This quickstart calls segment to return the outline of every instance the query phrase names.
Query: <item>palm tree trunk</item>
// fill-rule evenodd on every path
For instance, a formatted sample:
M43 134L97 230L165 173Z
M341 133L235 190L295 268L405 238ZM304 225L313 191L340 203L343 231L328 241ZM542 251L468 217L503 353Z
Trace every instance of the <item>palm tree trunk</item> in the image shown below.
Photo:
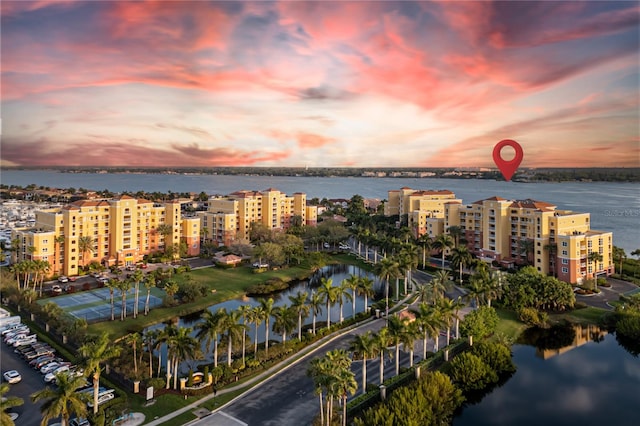
M134 373L137 374L137 357L136 342L134 341L132 345L133 346L133 350L134 368Z
M152 378L153 372L153 351L151 346L149 346L149 377Z
M316 315L314 311L312 322L312 331L315 336L316 333Z
M242 359L243 367L245 364L245 360L246 342L246 329L243 329L242 346ZM246 323L245 326L246 328Z
M178 386L177 387L178 377L178 358L176 357L174 357L174 375L173 379L174 383L174 390L176 390Z
M329 330L330 326L330 303L331 302L327 301L327 327Z
M320 413L320 426L324 426L324 419L323 400L323 395L321 391L319 394Z
M367 360L366 356L363 356L363 368L362 373L363 377L362 382L362 394L366 394L367 366L366 364Z
M218 363L218 340L217 333L214 337L214 368L216 368Z
M114 299L114 294L112 290L110 293L111 312L111 321L114 321L115 319L115 315L114 310L115 312Z
M450 338L451 330L449 324L447 327L447 341L446 339L447 343L446 346L449 346L450 342Z
M99 380L100 376L99 372L94 372L93 375L93 411L94 415L96 415L98 411L98 402Z
M380 358L379 368L380 380L380 384L383 384L384 380L384 355L381 351Z
M368 298L366 294L364 296L364 312L368 311L367 310L368 302Z
M356 319L355 318L356 314L356 297L355 290L352 290L352 318Z
M346 426L347 422L347 406L346 401L347 399L346 392L343 396L343 403L342 401L343 408L342 425L345 426Z
M265 355L268 356L269 335L269 319L265 320Z
M148 289L147 294L147 295L145 303L145 313L144 311L145 316L148 315L149 311L150 293L150 289Z
M428 337L426 332L424 333L423 346L423 359L426 359L427 357L427 345Z
M340 309L340 315L339 319L341 325L342 324L344 319L343 316L343 301L342 297L341 297L339 305Z
M399 375L399 346L400 346L399 342L396 342L396 349L395 347L396 357L395 363L396 371L396 376Z
M231 366L232 351L232 346L231 337L230 335L228 339L227 358L227 365L230 366Z
M258 336L258 324L256 321L255 326L254 345L254 357L258 356L257 355Z

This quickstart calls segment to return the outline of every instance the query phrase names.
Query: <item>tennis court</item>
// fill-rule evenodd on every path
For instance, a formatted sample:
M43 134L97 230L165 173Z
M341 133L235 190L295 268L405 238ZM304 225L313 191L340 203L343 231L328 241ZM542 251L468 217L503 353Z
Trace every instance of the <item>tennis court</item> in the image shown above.
M99 288L97 289L71 294L59 296L49 300L55 303L62 308L65 312L74 317L80 319L84 319L88 322L93 322L110 319L111 317L111 297L109 288ZM165 292L154 287L149 298L149 308L152 309L162 305L162 298ZM135 302L135 291L132 289L126 293L126 304L127 316L132 315ZM119 318L121 314L122 304L122 297L119 291L115 289L114 294L114 317ZM146 291L139 293L138 308L138 312L144 312L146 300Z

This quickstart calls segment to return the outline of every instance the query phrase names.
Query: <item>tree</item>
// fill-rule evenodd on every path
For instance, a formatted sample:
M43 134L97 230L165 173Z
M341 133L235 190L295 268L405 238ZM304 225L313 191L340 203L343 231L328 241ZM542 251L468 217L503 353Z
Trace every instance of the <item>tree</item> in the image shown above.
M441 252L442 260L441 268L444 269L444 263L446 250L454 245L454 242L450 235L446 234L441 234L436 237L433 243L433 247Z
M623 262L627 257L627 256L624 249L616 246L613 246L613 258L614 262L619 262L620 268L619 266L619 271L621 278L623 275Z
M265 354L268 358L269 335L270 325L270 319L273 314L274 306L274 299L272 298L264 299L266 298L262 298L258 300L261 310L265 324Z
M7 411L11 408L23 405L25 401L21 398L13 396L6 396L7 392L9 391L10 387L9 383L0 383L0 424L9 426L13 426L14 424Z
M525 255L525 264L529 266L532 262L531 256L533 253L535 248L533 240L525 238L518 240L518 246L520 255Z
M401 318L396 315L392 315L388 320L387 327L388 332L390 341L395 348L395 359L396 375L400 374L399 373L399 349L403 334L405 331L405 323Z
M273 331L282 335L282 340L283 346L286 342L287 334L291 332L295 329L296 325L296 312L288 306L284 305L273 308L273 313L274 320L273 327Z
M352 293L349 292L351 288L347 280L343 280L340 285L336 287L339 307L339 320L341 324L344 320L343 313L343 305L345 299L350 300L352 299Z
M482 306L467 314L461 323L460 327L462 335L467 336L473 336L481 339L488 336L494 332L499 320L498 316L494 308L486 306Z
M543 246L543 249L549 252L549 257L550 269L552 270L552 274L555 278L557 271L557 244L551 242Z
M250 321L252 308L250 305L246 304L238 307L238 311L242 317L244 327L242 331L243 332L242 337L242 365L245 365L246 341L246 333L248 329L248 325L247 325Z
M98 411L98 397L99 383L101 371L101 364L115 357L119 356L120 352L120 348L112 344L108 334L104 332L94 340L90 340L86 342L80 347L78 351L82 359L81 363L84 367L85 371L92 375L93 383L93 408L94 416Z
M377 352L374 337L370 331L365 332L367 333L355 335L350 344L350 350L362 358L363 362L362 371L362 394L366 394L367 372L367 359L374 357Z
M143 282L147 292L145 303L144 313L145 317L149 312L149 306L151 289L155 287L156 286L156 282L155 277L153 274L147 274L145 277L144 282Z
M441 324L442 326L442 321L438 311L434 306L423 302L418 305L418 310L413 312L416 314L416 321L418 324L423 335L423 359L427 359L427 343L429 338L436 338L438 335ZM437 342L435 345L437 352Z
M374 292L373 287L374 281L365 276L359 278L358 283L357 289L357 293L364 298L364 306L363 311L368 313L368 298L374 296Z
M156 330L146 329L142 337L143 344L146 344L149 357L149 378L153 378L153 353L155 345L156 345L156 341L160 334L160 330Z
M224 321L227 315L227 312L225 308L219 308L215 313L209 310L205 311L202 316L202 321L198 323L195 327L197 331L196 338L200 340L204 339L207 351L209 351L213 342L213 353L214 369L218 364L218 336L224 331Z
M181 327L177 329L176 333L171 335L167 341L168 349L167 355L171 360L170 365L172 365L173 377L174 382L173 387L177 390L178 367L181 360L195 359L198 354L198 340L191 336L192 329L190 328Z
M120 292L122 301L121 302L121 321L125 321L127 314L127 303L126 299L127 297L127 293L131 287L131 282L127 279L123 280L118 280L117 287Z
M171 242L168 238L173 234L173 230L172 226L166 223L160 223L156 228L156 232L162 236L163 240L164 247L164 251L165 255L169 253L169 248L173 245L169 243Z
M231 366L233 353L232 346L234 341L239 341L246 330L246 326L242 323L240 321L241 314L239 310L234 310L229 312L223 320L223 329L227 330L224 336L227 347L227 365Z
M389 353L388 347L390 343L390 338L388 328L384 327L375 335L374 341L375 351L379 357L379 369L380 379L379 383L382 384L384 383L384 356Z
M329 329L331 325L330 312L331 307L335 304L338 298L338 293L339 289L333 286L333 281L322 276L320 286L318 290L318 294L322 295L323 299L326 304L327 314L327 328Z
M431 237L427 234L423 234L418 238L417 243L421 246L422 250L422 268L424 269L426 266L426 262L427 254L431 255L432 245L433 243Z
M448 298L443 298L438 301L437 308L438 312L439 310L440 315L446 326L446 346L450 345L451 325L452 321L457 318L456 313L457 309L453 300Z
M80 236L78 239L78 249L82 256L83 262L82 262L85 267L88 263L86 254L89 252L93 252L93 238L89 236Z
M257 356L258 334L258 328L264 319L264 315L262 310L260 306L256 306L250 311L249 318L249 322L255 324L254 345L254 356Z
M164 289L167 297L167 302L171 305L173 305L174 301L174 296L178 293L179 289L179 285L174 281L170 280L164 285Z
M291 302L291 309L295 312L298 317L298 339L302 341L302 318L307 316L311 308L307 303L308 293L299 291L294 295L288 297Z
M402 343L404 352L405 351L409 350L410 367L413 367L414 363L414 348L415 342L420 336L420 330L417 322L414 321L410 322L405 321L404 328L400 337L400 343Z
M307 368L307 375L313 380L315 393L319 396L321 426L324 426L323 397L324 392L328 387L331 375L331 371L332 367L325 358L315 358L311 360L308 370Z
M499 379L497 373L478 356L468 352L463 352L454 358L451 362L449 375L456 385L464 392L483 389L491 384L496 383Z
M312 291L309 300L309 305L312 315L312 332L315 336L316 332L316 317L321 313L324 302L322 294L318 292Z
M450 277L448 272L444 270L438 270L434 275L434 277L431 282L431 290L433 294L433 298L432 300L434 303L438 300L444 297L445 292L450 289L451 285Z
M462 227L454 225L447 228L447 231L453 240L453 247L455 248L459 247L461 242L463 242L464 230Z
M380 278L384 280L385 284L385 316L388 322L389 306L389 282L391 278L397 276L398 272L398 265L395 261L390 258L383 258L375 267L376 273Z
M141 339L140 333L135 332L125 336L125 343L131 345L133 354L134 374L138 375L137 374L138 369L137 360L137 349Z
M87 407L87 394L76 392L78 388L82 387L85 382L84 377L80 377L72 374L58 373L56 376L56 388L47 387L32 394L31 398L33 402L44 401L40 409L42 416L41 426L46 426L50 420L62 417L61 426L67 426L72 414L79 417L86 417ZM97 395L94 399L94 415L97 411Z
M463 277L463 267L469 265L473 258L466 246L457 246L452 249L451 264L453 268L459 268L459 279L460 285L462 285Z
M133 318L137 318L139 309L138 304L139 306L139 292L140 282L144 281L144 276L143 272L139 269L138 269L132 274L131 279L133 283L134 291Z
M347 289L351 291L351 294L349 298L352 302L352 318L355 318L356 312L356 291L358 290L360 279L358 276L352 274L342 282L343 286Z

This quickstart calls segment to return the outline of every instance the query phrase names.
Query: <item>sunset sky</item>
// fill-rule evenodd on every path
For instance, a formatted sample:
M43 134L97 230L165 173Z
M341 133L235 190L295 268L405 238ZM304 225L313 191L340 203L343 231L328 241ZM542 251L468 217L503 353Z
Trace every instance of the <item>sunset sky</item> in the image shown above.
M1 1L2 165L136 166L493 167L492 148L505 138L517 140L524 148L524 167L640 166L639 107L640 3L632 1L538 2L440 1L436 2L382 1L267 2L171 1Z

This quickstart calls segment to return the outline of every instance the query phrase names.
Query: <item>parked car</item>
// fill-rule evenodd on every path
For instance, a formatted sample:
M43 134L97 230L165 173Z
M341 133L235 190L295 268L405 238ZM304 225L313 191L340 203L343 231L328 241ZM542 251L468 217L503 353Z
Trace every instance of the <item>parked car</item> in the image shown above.
M61 276L57 278L60 283L65 283L69 282L69 278L66 276Z
M52 355L47 355L49 356L41 357L37 358L38 361L30 365L34 368L38 370L39 370L46 365L47 365L54 362L60 362L60 359L55 357Z
M45 375L44 380L45 382L50 383L55 381L55 377L57 374L64 373L69 371L70 367L69 365L63 365Z
M91 426L90 422L87 419L83 418L74 418L70 420L69 425L72 426Z
M22 379L21 376L17 370L9 370L4 373L3 376L6 381L11 384L19 383Z
M71 363L67 362L54 362L56 363L52 363L48 364L40 369L40 372L45 375L55 371L60 368L65 366L67 371Z
M102 404L115 398L115 394L113 393L105 393L99 396L98 397L98 406ZM93 398L92 400L87 403L88 408L93 408L94 404Z
M53 285L51 289L52 293L57 294L61 294L63 290L62 290L61 286L57 285ZM68 281L63 281L65 282L69 281L67 280Z

